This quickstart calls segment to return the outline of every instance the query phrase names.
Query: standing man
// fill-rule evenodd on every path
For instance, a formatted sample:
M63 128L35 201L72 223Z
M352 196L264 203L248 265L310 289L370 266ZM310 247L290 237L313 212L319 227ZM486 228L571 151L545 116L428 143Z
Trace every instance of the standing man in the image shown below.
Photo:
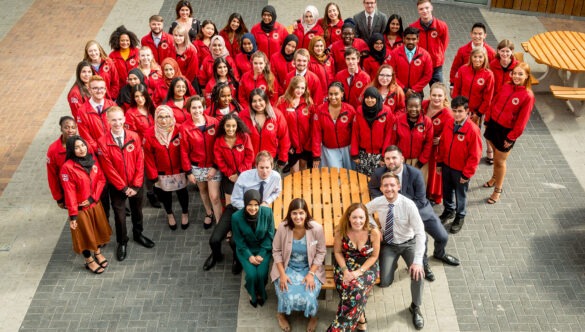
M155 245L153 241L143 235L143 220L142 207L143 201L144 157L141 140L135 132L124 129L125 118L123 110L116 105L107 110L107 120L111 129L98 140L98 157L106 176L109 186L110 197L115 219L116 236L118 245L117 250L117 261L123 261L127 255L127 244L128 240L126 224L126 201L128 199L131 213L133 240L147 248L151 248Z
M420 30L420 46L430 53L433 63L433 74L428 86L430 86L436 82L443 82L443 76L442 69L445 59L445 55L449 42L449 33L447 24L443 21L442 21L432 16L433 7L430 0L417 0L417 9L419 16L419 20L413 22L410 26Z
M399 86L403 89L406 96L417 93L423 96L423 89L431 80L433 73L433 62L429 53L424 49L419 46L419 31L417 28L409 27L404 30L404 46L399 47L392 51L389 63L393 68L396 76L396 80Z
M260 192L262 202L261 205L269 207L280 194L282 190L281 183L281 177L279 173L273 169L273 159L268 151L263 150L258 153L255 160L255 168L240 173L234 185L231 198L231 204L227 205L219 221L212 232L209 242L212 253L206 260L204 264L203 269L207 271L214 267L217 263L223 261L224 257L221 251L221 244L231 230L232 214L245 207L244 200L244 193L250 189L254 189ZM229 242L234 252L233 256L232 271L233 274L239 274L243 267L236 257L235 252L235 244L233 240Z
M321 78L316 74L308 69L308 65L310 61L310 54L307 49L302 48L295 51L293 59L293 63L295 70L290 71L287 76L283 86L285 92L293 77L298 76L303 76L305 79L307 89L315 105L321 105L324 101L326 93L321 82L326 78L322 77Z
M377 10L377 0L363 0L364 9L365 10L355 15L354 15L353 19L356 23L356 35L360 38L365 40L369 40L372 34L376 32L383 34L385 29L385 26L388 20L388 18L386 14Z
M448 242L448 234L440 220L434 212L432 207L426 196L426 189L421 171L414 167L404 163L404 158L400 149L397 146L393 145L386 148L383 158L385 166L377 168L372 175L369 184L370 197L374 198L384 195L380 190L380 180L383 174L390 172L398 176L401 184L401 188L400 193L413 201L416 205L424 225L425 230L434 240L434 257L446 264L456 266L460 264L459 260L455 257L446 253L445 248ZM435 280L434 274L430 268L427 255L426 253L427 249L425 244L425 252L423 258L423 263L425 274L425 279L431 282Z
M89 80L90 99L80 107L79 112L75 117L78 125L79 135L86 140L88 144L94 152L97 151L97 140L109 131L109 125L106 119L106 111L109 107L117 105L111 100L106 98L106 84L102 77L94 74Z
M360 57L360 53L355 47L348 47L345 51L345 61L347 68L337 73L334 80L342 83L344 87L344 101L351 105L356 109L361 105L359 98L364 90L371 81L369 75L359 67Z
M148 46L152 51L155 60L159 65L165 58L170 57L175 59L176 55L176 52L172 35L164 32L164 18L159 15L154 15L149 18L149 26L151 31L141 39L141 46Z
M409 309L412 314L413 325L419 330L424 327L424 319L420 310L422 300L424 271L422 263L426 238L423 224L415 203L399 193L401 187L398 176L390 172L382 174L380 191L384 194L365 204L370 214L378 213L381 219L381 232L383 236L379 258L380 268L380 287L389 287L393 282L399 256L403 258L407 265L411 279L411 291L412 303ZM374 224L374 217L370 215L370 221Z

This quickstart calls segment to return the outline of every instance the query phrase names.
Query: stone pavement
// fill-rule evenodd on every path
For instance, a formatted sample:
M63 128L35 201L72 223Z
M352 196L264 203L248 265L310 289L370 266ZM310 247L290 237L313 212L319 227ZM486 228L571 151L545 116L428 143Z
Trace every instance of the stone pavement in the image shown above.
M106 1L91 5L48 0L4 1L0 34L3 56L0 61L2 86L19 87L0 95L2 105L18 102L12 114L30 117L24 110L34 109L35 120L24 127L6 126L0 149L0 181L8 184L0 199L0 331L47 330L234 331L275 331L277 327L274 317L276 306L273 287L268 285L270 299L263 308L253 309L249 305L239 277L232 276L229 270L231 257L211 271L204 273L200 267L209 253L207 242L209 233L196 224L186 231L169 232L162 211L145 208L145 231L157 244L151 251L129 243L129 258L121 264L114 260L115 242L104 250L112 265L104 275L95 276L82 269L81 258L72 253L69 231L64 223L65 215L51 200L44 172L44 154L48 145L58 136L57 119L68 112L65 97L72 83L72 75L86 40L94 38L106 46L109 33L121 23L141 36L147 32L148 16L160 12L169 24L174 18L175 1ZM482 164L471 184L468 220L463 231L452 237L447 250L463 260L460 268L443 267L439 262L431 261L438 280L425 286L423 311L427 331L550 331L585 330L585 292L583 226L585 174L581 171L585 156L582 141L584 120L568 114L563 103L555 100L547 92L538 92L536 106L527 129L511 155L502 201L491 207L484 203L490 192L480 186L490 175L491 168ZM439 3L434 5L436 16L449 22L452 37L446 60L450 63L458 47L468 41L468 30L475 21L488 22L489 42L494 47L502 38L511 38L517 46L535 33L561 25L583 29L583 21L572 22L498 13L474 7ZM261 8L268 2L276 7L279 21L287 25L300 16L305 4L315 4L322 12L326 1L192 1L198 19L212 19L221 29L232 11L241 12L249 28L259 20ZM407 308L410 298L407 273L401 268L396 284L388 289L375 288L367 307L370 331L399 331L412 330ZM379 8L388 14L400 12L406 25L417 17L411 0L379 1ZM19 61L30 49L22 49L23 34L45 27L35 42L35 50L41 50L43 57L33 54L27 58L41 59L42 69L32 62ZM336 309L338 295L329 291L320 303L320 332L330 323ZM62 66L50 79L36 79L44 88L42 96L28 93L32 72ZM360 10L361 1L338 0L345 18ZM201 220L201 207L196 193L192 192L191 201L193 222ZM306 323L302 315L294 315L293 330L303 329ZM22 78L15 84L6 83L8 76ZM546 84L541 84L536 91L546 91ZM10 123L6 111L2 123Z

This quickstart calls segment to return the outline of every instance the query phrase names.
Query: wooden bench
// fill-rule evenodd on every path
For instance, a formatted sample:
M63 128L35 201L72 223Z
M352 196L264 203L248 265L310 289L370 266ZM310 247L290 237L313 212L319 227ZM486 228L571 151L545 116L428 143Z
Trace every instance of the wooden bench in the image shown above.
M550 89L552 93L555 98L565 100L570 110L577 116L581 116L582 112L585 111L585 88L579 88L551 85ZM575 100L580 102L580 107L576 109L570 102L571 100Z
M516 52L515 51L514 56L519 62L524 62L524 53L522 52ZM532 86L533 85L537 85L540 83L538 79L533 75L531 73L530 78ZM524 44L523 42L522 44ZM524 45L523 46L524 48Z
M325 284L322 285L322 290L332 290L336 289L334 278L334 269L333 265L325 265L326 280ZM375 284L379 284L381 279L377 278L375 282Z

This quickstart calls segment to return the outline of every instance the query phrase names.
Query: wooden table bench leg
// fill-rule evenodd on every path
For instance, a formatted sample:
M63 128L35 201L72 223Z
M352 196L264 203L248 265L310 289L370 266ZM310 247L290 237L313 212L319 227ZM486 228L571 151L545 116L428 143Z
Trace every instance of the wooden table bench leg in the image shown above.
M547 66L545 71L541 76L536 78L538 81L542 81L552 72L550 71L555 71L555 69L553 69L548 66ZM559 75L560 77L560 72Z
M585 110L585 102L581 101L577 103L579 103L579 105L576 109L571 102L571 100L566 100L566 103L569 109L576 117L580 117L583 113Z

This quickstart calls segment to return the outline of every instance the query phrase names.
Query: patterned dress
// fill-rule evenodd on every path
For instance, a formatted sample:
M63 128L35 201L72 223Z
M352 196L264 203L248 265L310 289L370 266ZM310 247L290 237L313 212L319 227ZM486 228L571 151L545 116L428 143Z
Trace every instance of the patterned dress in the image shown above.
M348 285L343 285L343 273L337 263L335 264L334 277L337 290L340 296L340 301L336 315L336 317L327 331L332 332L354 331L362 314L365 310L365 306L367 301L367 296L379 275L379 270L378 261L361 276L353 281ZM342 239L342 253L349 271L359 270L360 266L373 254L373 247L368 233L368 240L365 246L360 250L357 247L347 236Z
M291 255L290 260L285 272L292 282L288 287L288 291L282 292L279 287L281 279L277 279L274 283L278 300L278 305L277 312L290 315L292 311L299 311L304 312L305 317L313 317L317 315L318 303L317 298L321 289L321 283L316 277L314 290L310 291L302 282L304 278L309 272L310 267L308 261L306 236L299 240L293 240Z

